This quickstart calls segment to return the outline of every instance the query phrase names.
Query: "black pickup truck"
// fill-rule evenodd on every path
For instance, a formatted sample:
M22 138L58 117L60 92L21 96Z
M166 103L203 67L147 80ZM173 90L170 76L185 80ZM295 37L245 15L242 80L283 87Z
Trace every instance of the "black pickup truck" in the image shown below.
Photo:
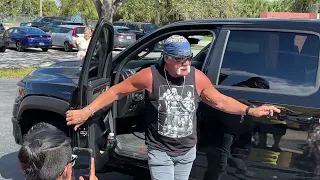
M20 23L20 26L27 26L38 27L36 28L42 27L50 23L55 20L61 20L66 21L71 19L66 17L49 16L41 16L29 21L23 22Z
M18 83L17 95L13 108L13 134L17 144L21 144L24 136L32 125L38 122L46 122L54 125L71 137L73 146L93 148L97 171L102 172L116 171L149 179L146 149L144 142L145 91L139 91L125 97L99 111L76 132L66 125L65 112L69 109L83 108L111 86L117 84L144 68L157 63L162 59L161 54L153 51L156 44L174 34L186 36L191 42L194 54L192 65L206 74L219 91L249 105L273 104L281 109L281 113L268 117L255 118L244 116L226 114L201 103L197 112L198 120L197 126L198 131L197 157L189 179L220 179L224 180L235 179L283 180L318 179L319 161L310 151L307 141L309 133L318 123L320 115L319 66L320 36L320 22L312 20L266 19L225 19L197 20L178 22L162 27L140 39L113 58L113 26L104 19L100 19L96 27L84 61L68 61L55 64L49 67L36 69ZM113 148L106 149L106 138L111 131L115 134L116 142ZM188 37L198 36L213 37L208 41L194 41Z

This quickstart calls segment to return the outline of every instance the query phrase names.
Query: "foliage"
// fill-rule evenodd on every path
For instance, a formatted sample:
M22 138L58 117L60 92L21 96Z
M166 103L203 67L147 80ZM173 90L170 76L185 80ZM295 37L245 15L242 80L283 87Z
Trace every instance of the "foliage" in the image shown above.
M59 11L57 5L56 7L55 1L47 0L43 0L42 5L42 12L43 16L55 16L59 15Z
M35 16L39 15L40 4L40 0L1 0L0 3L0 8L2 12L5 16L10 17L20 15L22 14L31 16ZM58 15L58 8L55 3L54 1L47 0L43 0L43 15Z
M268 0L59 0L62 6L60 10L55 4L54 0L43 0L43 15L59 15L68 17L81 14L85 21L92 20L97 20L100 14L111 21L113 21L114 14L122 20L127 21L153 22L159 24L165 24L181 20L215 18L244 17L259 17L261 11L276 12L317 12L319 9L320 0L276 0L272 1ZM30 16L39 16L39 0L0 0L0 19L10 16L13 17L22 14Z
M155 21L155 9L154 5L155 5L154 0L130 0L122 6L120 8L118 12L119 15L122 16L122 20L127 21L134 21L147 22L151 22Z
M159 23L164 24L176 21L183 20L194 19L213 18L217 18L221 17L224 18L231 17L235 17L235 4L236 0L178 0L129 0L127 3L120 7L118 14L122 16L122 20L129 21L139 21L158 22L158 15L159 17Z
M275 1L261 0L239 0L238 9L239 10L237 10L240 17L259 17L261 11L262 12L287 12L291 11L293 1L291 0L279 0Z
M88 22L88 20L97 20L98 18L98 14L91 0L61 0L61 15L64 16L68 17L76 15L81 14L84 19L87 24Z
M1 10L0 15L1 17L12 16L16 16L21 11L22 5L22 0L1 0L0 3L0 8Z
M34 71L34 67L27 67L25 68L12 68L4 69L0 69L0 78L4 77L9 78L20 78L25 76L31 72L33 69Z
M318 8L314 8L313 10L314 5L319 7L320 1L320 0L293 0L292 6L292 10L296 12L316 12L320 9Z

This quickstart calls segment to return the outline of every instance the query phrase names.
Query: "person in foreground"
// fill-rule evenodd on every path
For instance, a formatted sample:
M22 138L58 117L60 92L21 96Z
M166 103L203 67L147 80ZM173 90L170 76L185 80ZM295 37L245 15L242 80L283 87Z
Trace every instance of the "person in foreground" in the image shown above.
M20 167L24 175L26 180L73 180L73 172L72 167L74 164L76 159L72 157L72 150L69 138L61 131L47 123L38 123L31 128L25 138L22 146L19 151L18 158L20 163ZM95 166L93 158L91 164L90 180L97 180L95 173ZM84 179L83 177L79 177L80 180Z
M161 64L152 66L144 69L120 83L112 87L101 95L94 101L85 108L78 110L70 110L66 112L66 117L67 125L75 125L75 130L97 111L117 100L135 91L146 90L146 116L147 120L146 139L146 143L148 147L148 161L152 179L157 180L161 179L166 180L187 180L191 170L193 162L196 157L196 145L197 141L196 124L196 113L199 101L203 101L212 107L231 114L244 115L249 115L258 117L273 114L273 112L280 113L280 110L272 106L249 107L230 97L224 95L217 91L205 74L191 66L192 53L190 45L186 38L178 35L173 35L166 40L164 45L163 58Z

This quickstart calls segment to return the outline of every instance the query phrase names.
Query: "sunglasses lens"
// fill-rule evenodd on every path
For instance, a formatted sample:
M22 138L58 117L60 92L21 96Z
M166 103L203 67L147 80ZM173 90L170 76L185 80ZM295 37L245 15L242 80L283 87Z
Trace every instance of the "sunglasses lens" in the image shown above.
M187 61L191 61L192 60L192 56L188 56L190 57L176 58L175 57L176 61L184 63Z

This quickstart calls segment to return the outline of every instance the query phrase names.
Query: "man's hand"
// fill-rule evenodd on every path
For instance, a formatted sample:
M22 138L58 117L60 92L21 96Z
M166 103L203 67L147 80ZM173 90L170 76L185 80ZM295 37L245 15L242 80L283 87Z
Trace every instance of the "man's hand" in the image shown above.
M75 125L74 130L77 130L79 126L80 126L91 116L91 111L87 108L89 107L96 112L102 108L113 103L115 101L120 99L133 92L141 90L146 89L150 92L152 92L152 72L150 67L142 70L135 74L118 84L113 86L109 89L101 94L90 104L86 107L80 110L70 110L66 112L67 125Z
M91 158L91 166L89 178L86 177L86 179L91 180L98 180L98 179L95 174L95 167L94 158ZM85 180L85 179L82 175L81 177L80 175L79 180Z
M273 106L258 106L260 107L251 108L249 109L248 114L252 116L258 117L265 116L270 115L268 116L273 116L273 112L280 113L280 109L277 108Z
M74 129L75 131L89 118L91 114L90 110L86 107L80 110L70 110L66 112L66 115L67 125L75 125Z

